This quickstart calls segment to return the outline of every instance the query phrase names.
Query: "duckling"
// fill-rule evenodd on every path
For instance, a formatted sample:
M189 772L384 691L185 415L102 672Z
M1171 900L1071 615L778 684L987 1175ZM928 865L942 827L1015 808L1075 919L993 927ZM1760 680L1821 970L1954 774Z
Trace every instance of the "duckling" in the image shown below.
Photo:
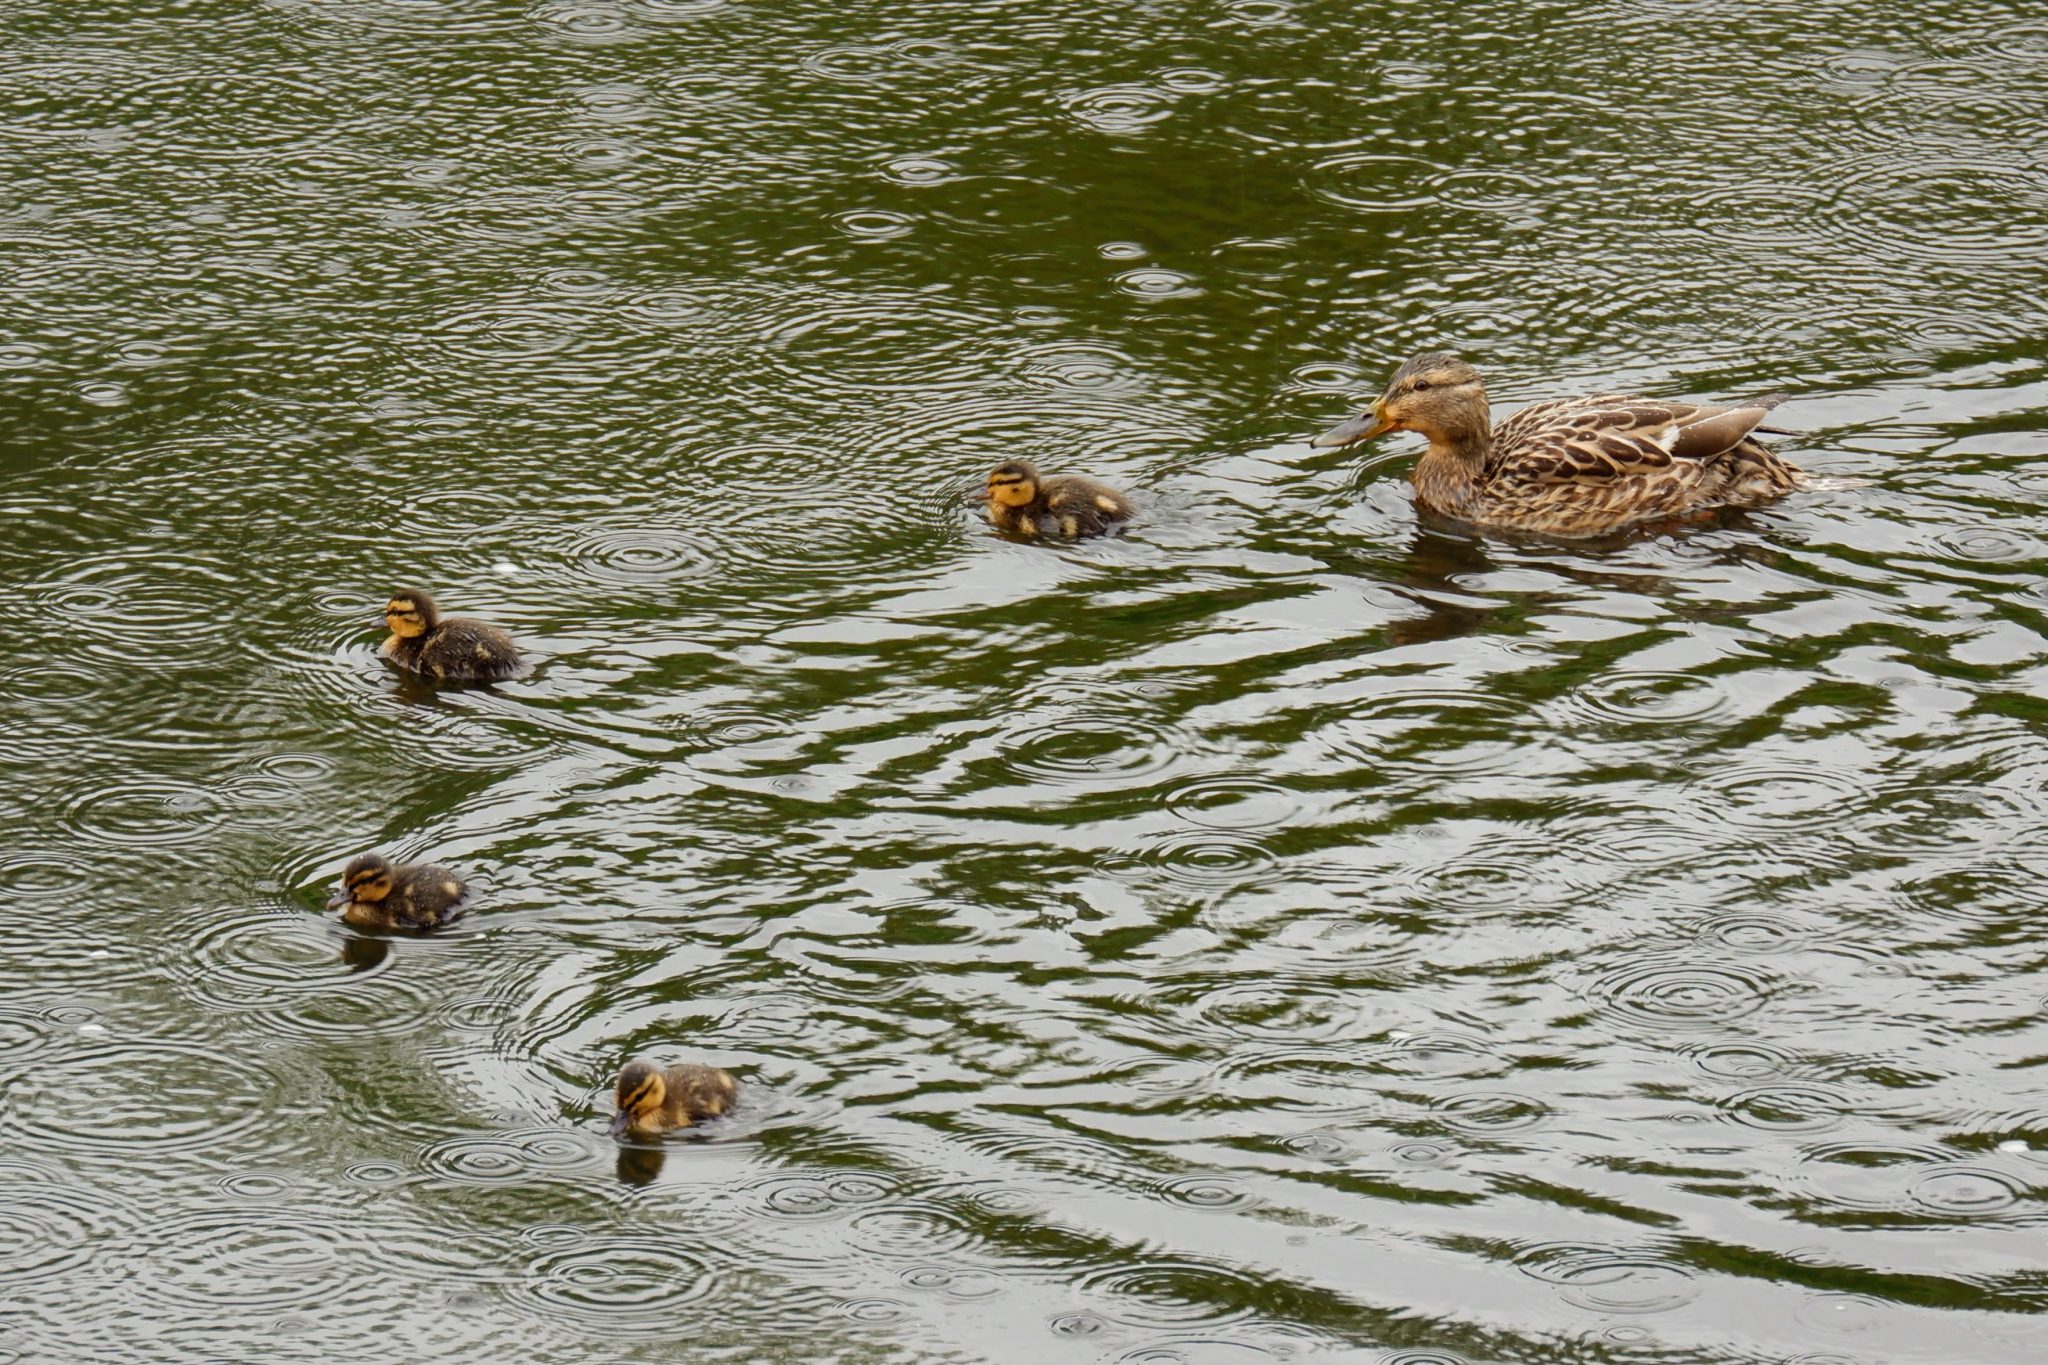
M634 1060L622 1068L616 1084L617 1111L608 1128L613 1137L652 1138L694 1125L699 1120L720 1117L730 1112L739 1086L732 1076L720 1068L699 1064L682 1064L661 1068L643 1060Z
M390 633L379 653L402 668L441 683L484 683L514 679L526 673L525 665L510 635L496 626L468 618L443 618L433 598L422 590L402 589L392 592L383 616Z
M1098 481L1080 476L1042 477L1033 463L1020 460L1000 465L989 474L986 495L989 519L999 530L1028 538L1054 537L1072 540L1109 533L1134 516L1136 509L1125 496Z
M467 886L451 870L433 863L395 866L379 854L367 853L352 859L343 872L343 890L327 902L329 909L342 908L343 922L360 929L385 931L404 930L429 931L450 925L466 911Z
M1528 406L1493 427L1484 387L1474 367L1447 353L1427 353L1406 361L1367 411L1313 439L1318 447L1347 446L1395 429L1419 432L1430 442L1410 476L1422 505L1476 525L1572 538L1599 536L1643 522L1725 507L1755 506L1805 486L1808 476L1753 438L1784 394L1724 407L1610 394L1547 401Z

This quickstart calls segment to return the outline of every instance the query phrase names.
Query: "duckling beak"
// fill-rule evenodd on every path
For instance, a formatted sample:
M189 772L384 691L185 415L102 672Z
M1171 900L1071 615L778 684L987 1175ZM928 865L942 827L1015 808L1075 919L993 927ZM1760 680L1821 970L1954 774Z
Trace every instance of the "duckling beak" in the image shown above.
M351 895L345 887L326 901L326 908L331 910L342 908L351 900Z
M1317 448L1340 447L1372 439L1392 429L1392 423L1382 414L1382 404L1376 400L1365 413L1333 428L1314 438L1310 444Z
M612 1138L619 1138L625 1136L630 1123L630 1113L622 1109L612 1117L607 1131Z

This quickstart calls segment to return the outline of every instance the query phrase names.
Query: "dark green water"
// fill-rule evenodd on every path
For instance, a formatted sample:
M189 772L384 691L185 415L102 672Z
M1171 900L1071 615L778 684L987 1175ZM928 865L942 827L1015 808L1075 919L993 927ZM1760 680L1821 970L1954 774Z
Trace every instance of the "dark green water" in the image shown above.
M0 8L0 582L15 613L0 683L0 1360L1125 1362L1129 1365L2029 1362L2048 1356L2048 962L2038 930L2048 859L2048 19L2022 3L1204 4L205 1ZM1723 397L1785 388L1793 459L1868 487L1798 497L1724 527L1599 550L1466 539L1417 524L1403 438L1336 457L1303 445L1418 347L1474 359L1502 405L1594 387ZM399 685L374 658L373 614L400 581L512 628L540 661L529 682L439 697ZM1148 513L1129 537L1062 551L995 540L958 496L995 461L1022 455L1131 487ZM370 848L457 865L483 892L462 932L376 952L319 909L347 857ZM608 1143L609 1078L631 1054L727 1064L748 1087L740 1115L659 1157Z

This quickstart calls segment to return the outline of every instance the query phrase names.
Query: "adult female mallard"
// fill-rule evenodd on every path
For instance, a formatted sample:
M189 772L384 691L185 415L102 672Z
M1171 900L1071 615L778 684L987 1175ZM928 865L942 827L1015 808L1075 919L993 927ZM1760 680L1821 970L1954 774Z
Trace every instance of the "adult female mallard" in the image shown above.
M1752 437L1782 394L1722 407L1610 394L1538 402L1491 426L1489 404L1479 375L1470 365L1447 353L1427 353L1405 362L1367 412L1314 438L1316 447L1346 446L1394 430L1415 430L1430 441L1410 476L1422 504L1444 515L1483 526L1572 538L1598 536L1640 523L1717 508L1759 505L1805 485L1805 475Z

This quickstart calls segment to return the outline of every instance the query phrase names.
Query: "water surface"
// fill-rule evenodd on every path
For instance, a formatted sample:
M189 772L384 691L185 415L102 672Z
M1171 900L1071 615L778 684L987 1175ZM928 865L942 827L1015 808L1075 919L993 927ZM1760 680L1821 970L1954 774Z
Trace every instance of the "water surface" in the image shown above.
M18 619L0 682L0 1351L21 1359L259 1360L289 1337L327 1359L1522 1363L2025 1362L2045 1355L2048 972L2035 932L2048 853L2042 612L2048 609L2048 22L2002 3L997 4L137 2L0 14L0 577ZM1711 397L1787 390L1788 456L1864 488L1808 495L1700 532L1590 548L1478 539L1417 520L1402 438L1337 455L1304 447L1414 350L1446 345L1482 366L1501 405L1592 387ZM401 581L514 629L540 663L528 682L440 696L398 683L375 659L372 616ZM1021 455L1133 488L1147 515L1124 539L1053 550L994 539L958 496L993 463ZM458 866L482 892L469 926L436 942L360 941L318 908L347 857L371 847ZM605 1141L609 1077L637 1054L727 1064L748 1088L738 1117L659 1153Z

